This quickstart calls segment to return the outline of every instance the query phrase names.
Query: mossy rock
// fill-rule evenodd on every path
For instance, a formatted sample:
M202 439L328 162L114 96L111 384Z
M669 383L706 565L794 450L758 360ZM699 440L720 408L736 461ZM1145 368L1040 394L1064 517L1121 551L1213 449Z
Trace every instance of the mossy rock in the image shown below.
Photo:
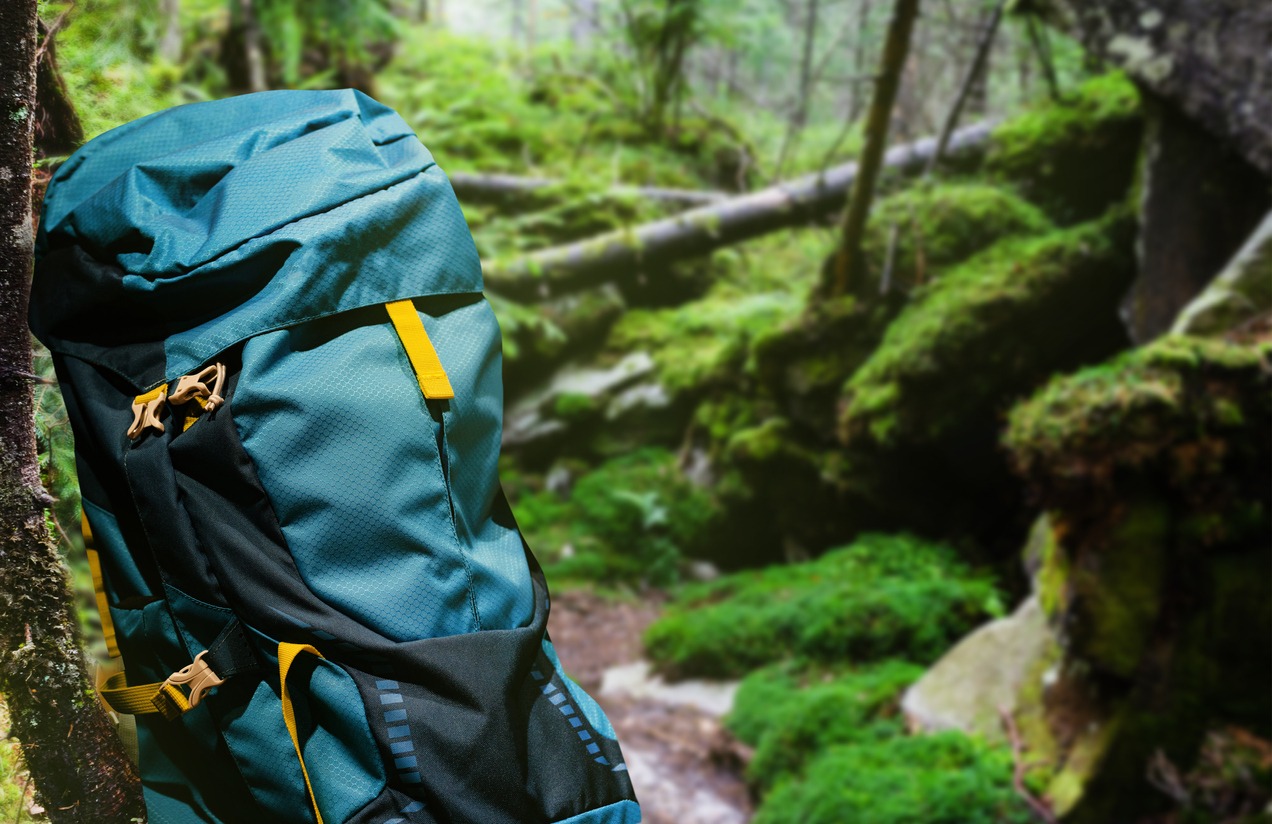
M1052 223L1038 207L1024 200L1006 188L980 183L958 182L933 186L919 184L885 198L873 207L861 250L877 286L892 248L891 287L906 291L936 278L944 268L957 263L1007 237L1042 234L1053 228Z
M1055 372L1103 359L1125 345L1126 340L1115 309L1133 274L1132 221L1121 211L1104 219L1039 237L1004 241L956 267L920 294L888 328L872 357L844 384L839 432L845 443L887 448L899 445L930 443L978 424L991 427L1009 404Z
M1129 471L1167 479L1179 489L1216 483L1251 470L1268 451L1272 424L1272 381L1266 365L1272 354L1272 344L1248 346L1185 336L1169 336L1103 364L1057 378L1011 411L1004 441L1019 472L1050 496L1083 495L1108 486ZM1212 542L1230 533L1239 533L1267 520L1268 511L1242 495L1233 495L1232 521L1210 523ZM1255 506L1241 507L1242 499Z
M996 129L984 167L991 177L1016 186L1028 200L1038 204L1058 224L1069 225L1097 217L1109 207L1126 199L1135 181L1143 128L1143 118L1138 92L1125 75L1115 73L1087 81L1063 101L1043 103L1027 113L1008 120Z
M1209 728L1236 723L1265 736L1272 732L1266 685L1272 681L1272 659L1249 651L1272 647L1272 581L1267 574L1272 548L1272 377L1267 366L1272 344L1243 345L1182 337L1168 337L1107 362L1052 381L1011 413L1005 441L1015 463L1046 510L1050 533L1041 552L1040 590L1065 649L1057 688L1072 696L1048 712L1062 752L1050 793L1065 821L1077 824L1129 820L1155 812L1167 799L1145 779L1150 762L1163 756L1187 773Z
M1002 610L992 581L961 563L951 548L908 537L871 534L808 563L773 566L761 571L736 573L709 583L687 587L648 630L644 639L649 657L664 671L683 676L736 677L760 666L796 656L823 662L868 662L896 656L920 663L932 662L956 639L988 616Z

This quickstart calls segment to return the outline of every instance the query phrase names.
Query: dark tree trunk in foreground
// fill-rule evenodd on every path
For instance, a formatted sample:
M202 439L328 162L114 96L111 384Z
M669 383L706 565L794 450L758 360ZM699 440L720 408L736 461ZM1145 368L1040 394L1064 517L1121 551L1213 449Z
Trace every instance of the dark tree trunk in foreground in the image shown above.
M39 799L55 823L113 824L144 816L140 788L126 755L98 704L87 671L66 572L46 525L45 511L51 500L40 484L34 441L30 341L26 320L32 257L30 197L35 102L36 0L6 0L0 4L0 82L3 93L0 115L0 682L12 719L11 734L18 738Z
M494 291L509 299L532 299L577 289L589 284L620 280L668 263L697 256L768 233L822 219L843 207L845 195L858 175L858 164L850 163L657 221L619 230L576 243L544 249L510 261L485 263L485 284ZM888 149L881 165L899 175L914 176L922 173L935 149L935 137ZM962 128L952 136L946 156L963 158L983 152L989 143L993 126L983 123Z
M919 0L896 0L880 64L881 70L877 79L866 124L866 141L842 226L842 239L831 266L827 267L821 289L822 294L833 296L845 294L853 285L855 270L859 268L860 246L877 180L883 161L891 115L902 70L908 53L912 28L918 12Z
M1123 304L1123 315L1133 341L1144 344L1169 330L1178 314L1222 269L1272 206L1272 182L1232 150L1222 145L1199 125L1149 93L1145 97L1148 128L1146 135L1140 222L1139 274Z

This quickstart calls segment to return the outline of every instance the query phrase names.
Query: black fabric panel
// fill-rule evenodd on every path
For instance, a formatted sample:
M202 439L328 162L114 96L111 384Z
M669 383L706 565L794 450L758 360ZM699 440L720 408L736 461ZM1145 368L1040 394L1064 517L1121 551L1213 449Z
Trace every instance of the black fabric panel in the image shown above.
M78 245L50 249L37 261L30 306L30 328L52 351L70 354L105 367L145 389L164 380L164 358L154 359L149 353L156 344L161 349L166 337L195 327L244 302L268 283L268 278L249 277L250 272L274 272L289 250L283 246L268 252L280 258L272 263L266 254L237 281L226 277L180 281L169 278L160 290L123 289L124 277L135 277L116 264L100 261Z
M55 356L54 362L74 437L82 496L114 515L148 591L132 592L117 589L124 577L112 574L113 560L107 552L101 555L105 575L122 600L131 597L148 597L162 592L162 575L149 549L144 530L137 514L123 469L121 457L129 444L126 432L132 420L131 402L135 394L134 388L108 373L101 372L91 364L74 358ZM162 364L163 356L161 344L149 346L149 355Z
M165 433L146 432L130 444L123 454L124 473L132 493L133 502L152 554L161 569L165 582L197 599L222 608L226 603L206 556L201 549L198 535L178 499L175 474L168 458L168 440L181 435L179 425L170 422Z

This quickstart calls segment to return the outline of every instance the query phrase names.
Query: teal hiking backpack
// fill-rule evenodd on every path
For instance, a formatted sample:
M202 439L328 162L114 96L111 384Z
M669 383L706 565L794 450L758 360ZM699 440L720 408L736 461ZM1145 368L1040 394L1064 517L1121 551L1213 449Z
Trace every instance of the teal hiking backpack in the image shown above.
M641 818L614 730L596 703L564 675L546 631L549 592L498 485L502 389L500 331L483 291L479 258L447 178L404 122L394 112L355 91L277 91L179 107L122 126L89 142L60 167L47 190L38 240L30 326L52 352L69 414L107 646L124 664L101 688L114 711L135 717L139 763L150 824L297 822L328 824L430 824L434 822L632 824Z

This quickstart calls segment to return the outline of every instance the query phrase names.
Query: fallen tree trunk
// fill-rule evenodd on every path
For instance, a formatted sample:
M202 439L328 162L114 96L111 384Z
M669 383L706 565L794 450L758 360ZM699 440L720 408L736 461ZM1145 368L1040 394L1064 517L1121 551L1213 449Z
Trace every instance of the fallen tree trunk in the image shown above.
M564 181L545 178L524 177L504 174L480 174L458 172L447 175L459 199L483 202L502 202L513 199L527 197L551 188L564 185ZM606 193L623 196L630 196L663 202L688 205L703 205L722 201L730 196L726 193L713 191L645 186L618 185L607 189Z
M511 261L490 263L485 266L485 283L491 290L511 299L542 297L575 289L588 283L610 281L631 276L651 266L705 254L722 247L821 218L841 208L858 172L858 164L854 162L699 208L666 219L608 233L584 241L540 250ZM921 174L936 150L936 137L890 148L885 156L884 166L895 174L910 176ZM994 125L981 122L957 131L950 138L946 156L978 155L987 148Z

